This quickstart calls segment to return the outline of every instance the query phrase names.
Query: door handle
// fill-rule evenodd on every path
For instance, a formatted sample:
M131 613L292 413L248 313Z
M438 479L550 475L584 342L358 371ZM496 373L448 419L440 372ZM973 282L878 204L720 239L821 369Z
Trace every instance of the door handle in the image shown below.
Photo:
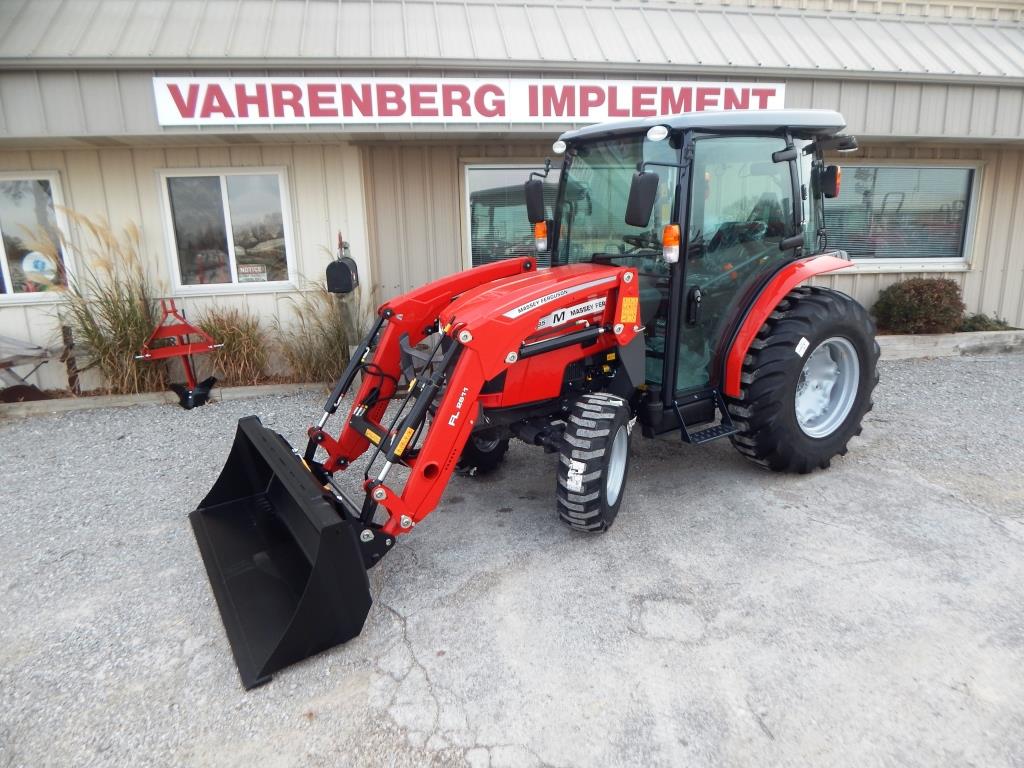
M695 325L699 322L701 309L703 300L703 295L699 286L695 286L690 289L688 296L686 315L686 321L688 325Z

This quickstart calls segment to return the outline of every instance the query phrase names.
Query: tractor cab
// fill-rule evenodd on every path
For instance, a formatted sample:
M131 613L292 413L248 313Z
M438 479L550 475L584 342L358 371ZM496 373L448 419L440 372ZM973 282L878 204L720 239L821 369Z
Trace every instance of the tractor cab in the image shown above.
M552 266L589 262L637 268L640 286L640 314L644 327L646 393L639 413L646 432L657 433L712 419L717 391L721 389L726 351L749 306L766 282L787 264L827 248L821 198L835 196L838 189L838 167L824 165L823 149L856 149L855 139L840 134L846 123L839 113L824 110L782 111L702 113L594 126L564 133L553 146L563 156L558 195L553 205L540 204L541 179L531 179L526 190L531 217L546 237Z

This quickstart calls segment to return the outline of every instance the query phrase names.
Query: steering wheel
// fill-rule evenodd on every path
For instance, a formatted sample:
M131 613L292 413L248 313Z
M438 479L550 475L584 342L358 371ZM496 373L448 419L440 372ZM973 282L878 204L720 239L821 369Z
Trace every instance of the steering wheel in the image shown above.
M663 244L649 231L644 233L635 235L629 234L623 236L623 241L627 244L632 246L637 249L643 249L645 248L659 250Z

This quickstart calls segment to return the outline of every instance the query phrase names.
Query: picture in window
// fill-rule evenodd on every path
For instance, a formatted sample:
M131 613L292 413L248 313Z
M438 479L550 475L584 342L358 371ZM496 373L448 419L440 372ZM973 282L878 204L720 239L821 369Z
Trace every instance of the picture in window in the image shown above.
M66 284L60 236L56 221L52 185L48 179L20 179L16 180L0 180L0 229L3 263L0 272L0 294L28 294L52 291Z

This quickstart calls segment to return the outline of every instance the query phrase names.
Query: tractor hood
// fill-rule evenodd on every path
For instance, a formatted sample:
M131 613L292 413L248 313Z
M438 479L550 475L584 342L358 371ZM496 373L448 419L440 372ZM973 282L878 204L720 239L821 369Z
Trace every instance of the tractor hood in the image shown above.
M441 314L441 322L472 331L484 322L516 321L528 314L535 315L539 324L551 311L569 308L587 307L588 301L606 296L618 286L623 274L632 271L627 268L586 263L533 271L510 277L502 278L465 292L449 304ZM603 305L592 305L594 315Z

